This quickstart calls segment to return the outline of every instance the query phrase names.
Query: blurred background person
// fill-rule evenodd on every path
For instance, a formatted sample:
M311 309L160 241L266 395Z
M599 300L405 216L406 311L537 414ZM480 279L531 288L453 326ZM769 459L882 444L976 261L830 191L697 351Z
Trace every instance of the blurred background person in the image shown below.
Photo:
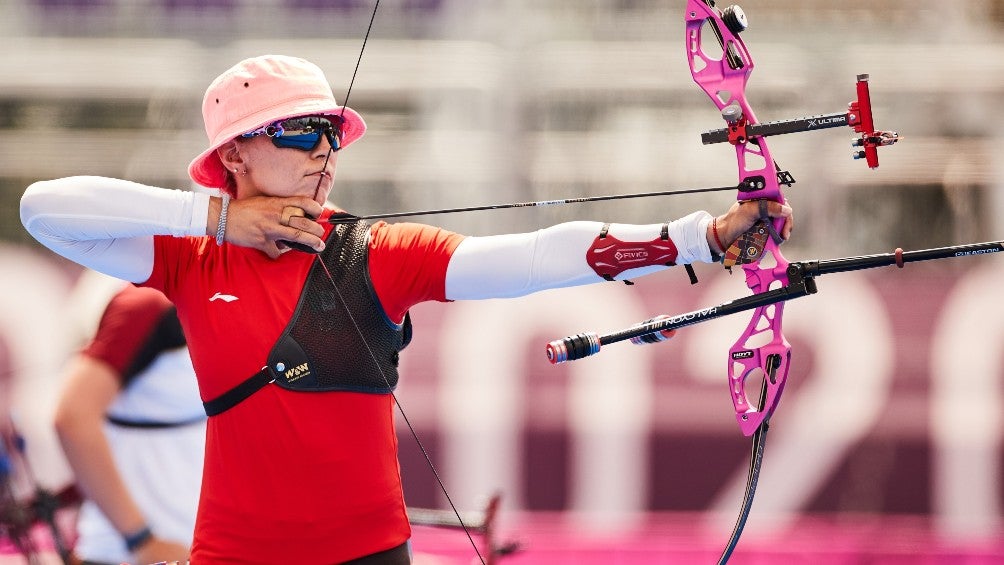
M80 511L77 527L79 537L73 554L82 564L145 563L187 559L193 533L201 476L205 434L205 419L186 343L173 306L159 291L126 285L111 299L90 342L69 361L55 417L56 431L79 486L87 498Z

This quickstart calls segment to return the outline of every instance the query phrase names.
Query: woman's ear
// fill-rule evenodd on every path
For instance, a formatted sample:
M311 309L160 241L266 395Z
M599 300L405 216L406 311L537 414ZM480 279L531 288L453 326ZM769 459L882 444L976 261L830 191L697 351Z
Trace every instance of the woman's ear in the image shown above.
M238 144L236 140L230 140L217 149L217 154L226 169L232 172L244 168L244 162L239 150Z

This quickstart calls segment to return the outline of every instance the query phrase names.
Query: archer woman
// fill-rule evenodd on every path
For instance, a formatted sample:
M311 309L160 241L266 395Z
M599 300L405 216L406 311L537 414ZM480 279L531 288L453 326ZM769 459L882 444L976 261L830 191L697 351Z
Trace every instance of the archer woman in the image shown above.
M221 189L221 197L149 186L111 178L74 177L34 183L21 198L21 219L27 230L50 249L85 266L163 292L174 302L187 339L209 419L203 484L192 551L192 563L410 563L409 529L398 463L393 407L399 353L411 337L408 309L421 302L515 297L546 289L637 277L676 265L711 261L761 216L758 203L735 204L718 218L701 211L664 224L640 225L570 222L529 233L472 238L421 223L341 222L338 209L327 206L339 154L364 134L366 126L356 111L338 105L320 68L300 58L269 55L243 60L211 82L202 106L209 147L190 164L189 175L200 185ZM611 263L601 249L645 249L648 259L629 264ZM771 202L768 215L785 220L782 237L791 231L791 208Z

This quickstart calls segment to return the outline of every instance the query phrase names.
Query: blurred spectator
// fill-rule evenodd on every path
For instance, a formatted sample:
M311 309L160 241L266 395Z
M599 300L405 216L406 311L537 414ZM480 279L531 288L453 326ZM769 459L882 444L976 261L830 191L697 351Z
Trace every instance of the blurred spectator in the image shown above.
M80 511L75 555L83 564L150 563L166 560L187 560L192 538L201 477L205 434L205 418L185 340L172 304L158 291L128 285L115 295L106 308L94 338L68 364L55 421L60 440L77 481L87 498Z

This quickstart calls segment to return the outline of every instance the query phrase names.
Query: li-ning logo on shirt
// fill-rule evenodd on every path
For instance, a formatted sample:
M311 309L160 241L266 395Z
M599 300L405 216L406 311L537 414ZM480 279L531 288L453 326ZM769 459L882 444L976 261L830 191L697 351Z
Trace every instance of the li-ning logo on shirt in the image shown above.
M238 300L238 297L232 295L226 294L221 294L220 292L216 292L209 300L210 302L218 300L221 300L225 302L232 302Z

